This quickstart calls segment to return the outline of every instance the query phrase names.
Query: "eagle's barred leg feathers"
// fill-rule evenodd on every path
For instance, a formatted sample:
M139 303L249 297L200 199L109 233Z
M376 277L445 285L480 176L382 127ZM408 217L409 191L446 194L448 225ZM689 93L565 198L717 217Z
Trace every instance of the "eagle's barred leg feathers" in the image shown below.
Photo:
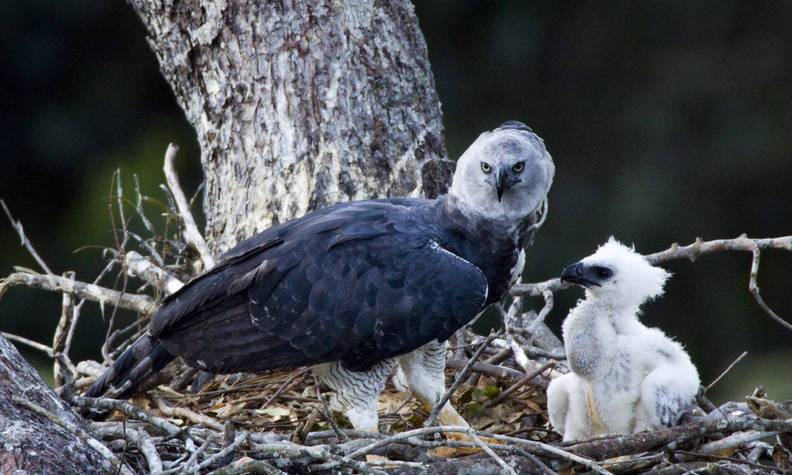
M440 401L446 391L445 380L445 369L447 342L441 342L433 341L417 349L398 358L399 366L399 379L404 382L416 398L430 410ZM438 414L438 421L444 425L457 425L468 426L467 422L461 417L448 401Z
M378 432L377 400L395 366L395 360L387 359L376 364L370 369L366 371L352 371L344 368L340 362L327 363L314 366L313 370L319 379L330 387L334 392L329 401L330 408L335 411L342 412L350 421L355 429L373 432Z

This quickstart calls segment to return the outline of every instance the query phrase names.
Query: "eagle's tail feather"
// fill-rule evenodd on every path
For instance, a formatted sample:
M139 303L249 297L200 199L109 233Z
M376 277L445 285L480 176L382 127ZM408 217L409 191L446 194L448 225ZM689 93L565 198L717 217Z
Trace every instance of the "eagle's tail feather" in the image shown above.
M111 389L111 396L117 398L125 398L135 393L149 377L163 368L174 359L173 355L166 350L159 341L148 334L144 334L129 347L122 354L96 381L88 390L85 395L89 397L99 397Z

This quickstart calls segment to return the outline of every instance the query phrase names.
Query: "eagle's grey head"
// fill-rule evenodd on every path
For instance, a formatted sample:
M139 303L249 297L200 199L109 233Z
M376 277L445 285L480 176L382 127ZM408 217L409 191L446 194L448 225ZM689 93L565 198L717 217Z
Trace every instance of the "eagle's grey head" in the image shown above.
M477 139L459 158L449 195L461 209L492 219L503 219L511 221L520 221L537 212L545 201L553 179L555 170L552 159L545 147L544 142L523 123L516 121L508 121L491 131L482 133Z
M638 306L645 301L662 295L665 283L671 274L662 268L652 266L645 257L637 253L632 247L628 247L611 237L606 243L600 246L594 254L565 268L560 280L580 285L586 288L587 294L600 298L604 298L616 306Z

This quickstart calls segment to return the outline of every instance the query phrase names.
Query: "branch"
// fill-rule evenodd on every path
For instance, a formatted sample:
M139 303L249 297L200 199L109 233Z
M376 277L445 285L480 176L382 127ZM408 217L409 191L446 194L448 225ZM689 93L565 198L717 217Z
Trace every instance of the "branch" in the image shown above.
M0 205L2 207L12 226L16 231L21 241L21 245L23 245L33 257L44 272L49 275L55 275L39 255L26 235L21 222L14 219L4 200L0 200Z
M747 430L755 430L767 432L792 432L792 420L770 420L757 417L752 414L734 411L727 416L716 419L706 418L700 421L671 428L665 428L654 431L582 441L565 448L570 451L597 460L649 451L668 444L673 443L677 446L690 440L720 433L727 434Z
M445 405L467 376L472 367L476 362L484 351L495 338L498 334L493 332L487 338L480 346L472 356L468 362L456 376L455 380L443 396L434 406L424 424L425 427L429 427L435 424L440 412Z
M184 236L186 241L193 246L198 252L204 265L204 269L209 269L215 266L215 260L209 248L199 230L189 208L189 204L180 186L174 164L175 156L179 149L177 145L173 144L169 144L165 156L163 171L165 175L168 186L174 198L184 225Z
M680 246L674 242L668 249L644 256L653 265L681 259L687 259L694 262L701 255L713 253L735 251L752 253L752 263L749 281L749 290L763 311L775 321L792 332L792 325L776 314L762 299L757 282L761 251L769 249L783 250L792 252L792 235L772 238L749 238L745 234L733 239L723 239L704 241L698 238L692 243L686 246ZM555 292L571 287L566 283L562 283L559 278L554 278L540 283L515 284L510 291L514 295L525 295L534 297L543 296L547 292Z
M20 285L57 292L71 293L81 298L97 302L101 305L108 303L143 314L152 314L156 307L154 302L149 296L120 292L96 285L64 278L59 276L38 274L30 270L19 268L14 268L18 271L0 280L0 298L8 287Z
M130 251L125 254L124 259L127 269L132 276L138 277L156 288L160 289L166 295L171 295L183 287L184 283L166 271L155 264L149 259L134 251Z

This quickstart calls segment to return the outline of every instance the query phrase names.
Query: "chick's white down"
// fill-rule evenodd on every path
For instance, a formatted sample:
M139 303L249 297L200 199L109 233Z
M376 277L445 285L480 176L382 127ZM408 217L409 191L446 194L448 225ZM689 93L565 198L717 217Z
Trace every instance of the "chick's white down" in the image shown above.
M571 372L554 380L548 388L548 409L550 421L554 429L563 435L564 440L576 440L604 433L636 433L644 430L676 425L684 412L692 405L699 386L698 372L683 347L658 329L645 326L638 320L641 304L661 295L669 273L648 263L645 258L612 238L594 253L576 265L581 269L594 269L590 282L580 284L586 286L586 295L569 314L563 324L563 335ZM612 275L606 276L595 273L604 268Z

